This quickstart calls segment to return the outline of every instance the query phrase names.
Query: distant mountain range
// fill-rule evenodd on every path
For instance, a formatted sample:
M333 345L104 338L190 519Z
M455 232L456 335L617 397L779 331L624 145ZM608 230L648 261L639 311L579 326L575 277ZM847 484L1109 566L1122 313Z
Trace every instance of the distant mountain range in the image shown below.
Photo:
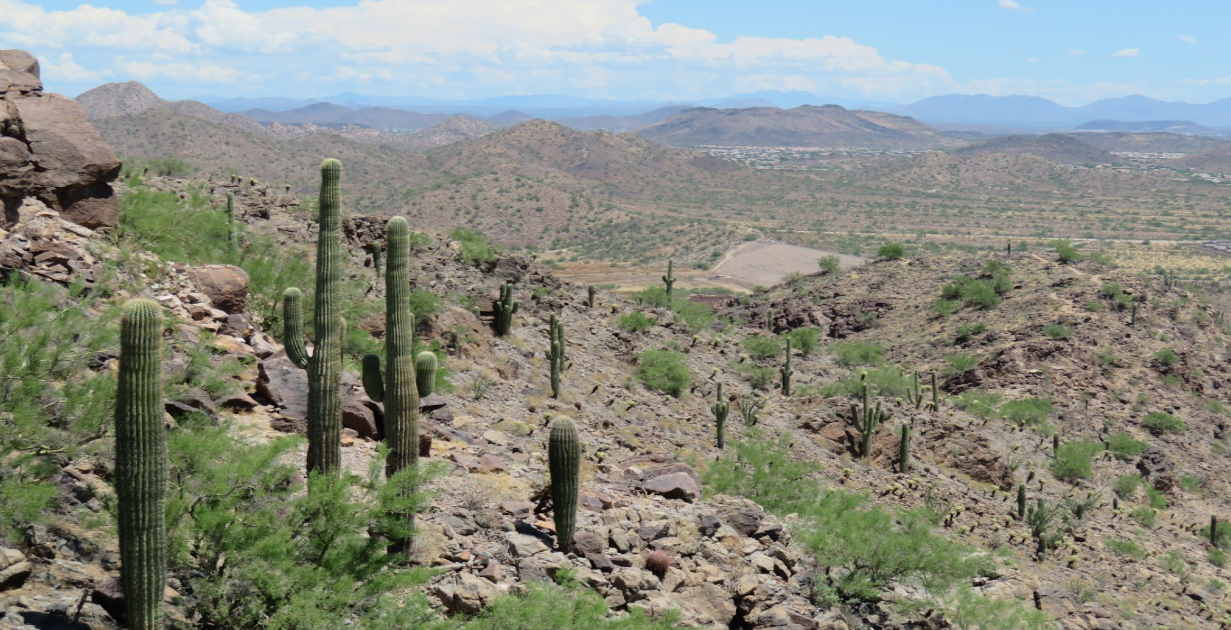
M1146 121L1179 120L1211 127L1231 127L1231 97L1206 104L1195 104L1162 101L1139 95L1134 95L1100 100L1080 107L1067 107L1040 97L1024 96L948 95L926 98L918 102L889 109L892 113L909 116L930 124L945 123L963 123L1056 129L1070 127L1094 120L1110 121Z

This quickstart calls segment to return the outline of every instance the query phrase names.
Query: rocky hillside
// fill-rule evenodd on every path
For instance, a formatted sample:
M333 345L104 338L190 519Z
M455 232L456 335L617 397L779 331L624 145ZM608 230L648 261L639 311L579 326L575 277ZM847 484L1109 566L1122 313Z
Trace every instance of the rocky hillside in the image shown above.
M1108 132L1106 133L1083 133L1075 136L1083 143L1105 151L1114 152L1196 153L1231 143L1225 139L1212 137L1161 132L1140 133L1132 132Z
M1189 168L1199 172L1216 173L1231 173L1231 144L1224 144L1175 160L1172 164L1184 168Z
M1063 164L1107 164L1116 160L1109 152L1094 147L1073 136L1060 134L1046 134L1041 136L1011 136L995 139L981 144L964 147L950 151L954 156L971 157L995 154L1016 155L1032 155L1053 162Z

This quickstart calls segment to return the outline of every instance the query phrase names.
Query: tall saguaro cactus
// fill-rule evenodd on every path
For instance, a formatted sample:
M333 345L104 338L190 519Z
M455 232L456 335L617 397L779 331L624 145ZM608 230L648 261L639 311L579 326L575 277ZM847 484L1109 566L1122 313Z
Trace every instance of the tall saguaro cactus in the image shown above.
M587 307L592 309L595 305L595 301L597 290L594 285L589 285L587 288Z
M791 338L787 335L785 345L786 345L784 363L782 368L780 368L781 382L781 391L784 396L791 396L791 390L790 379L794 372L791 366Z
M513 299L513 286L507 283L501 286L500 297L494 304L493 307L495 314L495 327L496 335L502 337L508 335L511 330L513 314L517 312L519 306L519 302Z
M121 323L121 347L115 417L116 447L115 485L118 504L122 583L129 627L135 630L154 630L164 627L161 609L165 582L166 550L165 499L167 484L167 446L163 422L161 342L162 328L161 308L156 301L135 298L124 305Z
M307 468L309 472L335 474L341 466L341 410L340 387L343 324L340 313L341 249L342 245L340 184L342 165L337 159L326 159L321 165L322 184L320 188L314 311L314 352L309 356L303 343L298 289L288 289L284 294L284 345L292 362L308 371L308 447Z
M662 280L665 286L665 291L666 295L671 296L673 291L673 286L676 280L673 270L673 259L670 259L668 265L668 270L666 275L662 276Z
M725 447L725 425L730 409L730 403L724 398L723 394L722 383L717 384L716 402L711 406L711 410L715 417L716 421L716 440L717 448L722 449Z
M548 450L551 481L551 491L558 546L565 554L572 551L576 522L576 515L579 492L580 450L580 443L574 422L568 418L558 418L553 423L549 438Z
M910 435L911 429L909 424L904 424L901 429L899 448L899 468L898 473L903 474L909 472L910 465L909 460L909 453Z
M871 402L871 387L866 381L866 372L861 374L862 388L862 411L855 402L850 404L850 422L861 435L859 454L861 458L868 458L870 454L872 437L879 427L883 418L883 414L879 400L873 409Z
M565 354L565 344L563 324L559 320L555 314L550 317L549 330L549 348L547 355L550 366L550 375L552 394L552 398L559 398L561 374L564 370L566 361Z

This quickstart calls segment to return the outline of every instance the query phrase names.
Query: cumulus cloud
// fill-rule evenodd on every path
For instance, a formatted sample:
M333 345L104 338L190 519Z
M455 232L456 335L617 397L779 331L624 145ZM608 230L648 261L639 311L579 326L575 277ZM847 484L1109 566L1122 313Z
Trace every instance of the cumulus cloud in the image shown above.
M151 3L156 5L163 6L176 6L180 5L180 0L151 0Z
M72 53L65 52L58 55L54 61L49 59L40 63L43 77L53 80L62 80L71 82L96 81L108 75L107 71L95 71L89 70L76 63Z
M1079 49L1070 49L1065 52L1069 55L1076 56L1083 56L1087 54L1087 51Z
M1180 41L1189 44L1195 44L1198 42L1197 38L1189 35L1180 35L1179 38Z
M1022 6L1017 2L1013 0L998 0L997 6L1002 9L1013 11L1020 13L1033 13L1034 9Z
M1140 52L1140 48L1127 48L1116 52L1111 55L1111 57L1120 58L1128 58L1135 57L1139 56Z

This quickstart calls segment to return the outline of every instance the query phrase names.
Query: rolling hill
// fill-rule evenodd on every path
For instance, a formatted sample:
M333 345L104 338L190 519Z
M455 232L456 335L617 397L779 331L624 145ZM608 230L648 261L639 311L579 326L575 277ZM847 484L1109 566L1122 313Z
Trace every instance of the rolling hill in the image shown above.
M1192 169L1199 172L1231 174L1231 143L1226 143L1173 161L1175 166Z
M1189 153L1196 153L1231 143L1231 140L1212 137L1161 132L1109 132L1105 133L1083 133L1075 136L1081 142L1096 148L1111 152Z
M996 154L1019 155L1033 155L1055 163L1068 164L1101 164L1116 161L1109 152L1089 145L1072 136L1059 134L1047 134L1040 136L1010 136L999 138L980 144L962 147L949 152L958 157L970 157Z
M849 110L833 104L820 107L802 106L787 110L766 107L739 109L692 108L682 111L667 119L639 130L638 134L653 141L674 146L699 146L703 145L781 147L868 147L898 149L920 149L960 146L963 142L945 136L936 130L910 118L877 112Z

